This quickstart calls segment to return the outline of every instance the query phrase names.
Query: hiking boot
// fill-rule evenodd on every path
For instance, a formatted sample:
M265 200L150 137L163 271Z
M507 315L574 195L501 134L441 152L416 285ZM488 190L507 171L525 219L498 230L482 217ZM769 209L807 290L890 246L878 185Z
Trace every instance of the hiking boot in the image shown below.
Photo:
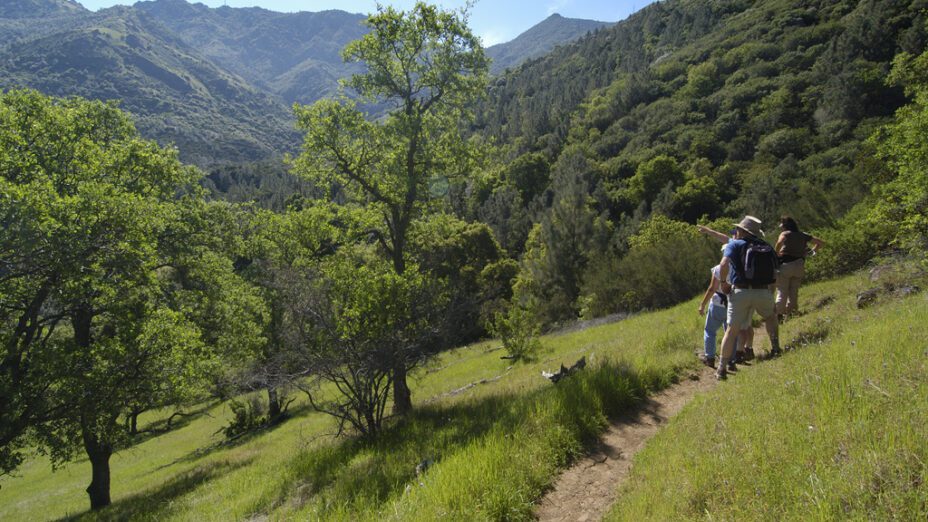
M736 351L733 361L735 363L742 363L747 360L746 359L746 352L743 350L738 350L740 351Z
M774 347L769 353L768 359L769 358L774 358L778 357L782 354L782 350L778 347Z
M746 361L750 361L754 359L755 357L754 351L751 347L747 347L744 351L744 360Z
M728 363L726 368L727 372L737 372L738 370L735 359L733 360Z
M719 371L716 372L715 376L717 380L722 381L726 380L727 378L727 373L724 367L720 367Z
M708 356L704 354L699 356L699 359L707 366L711 368L715 368L715 357L713 356Z

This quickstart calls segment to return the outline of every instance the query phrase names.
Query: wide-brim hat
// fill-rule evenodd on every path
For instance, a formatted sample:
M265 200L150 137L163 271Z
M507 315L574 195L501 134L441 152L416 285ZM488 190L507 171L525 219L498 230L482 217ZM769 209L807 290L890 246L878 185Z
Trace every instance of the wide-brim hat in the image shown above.
M751 235L757 237L766 237L763 231L760 227L761 221L755 217L747 215L738 223L734 224L734 226L741 229Z

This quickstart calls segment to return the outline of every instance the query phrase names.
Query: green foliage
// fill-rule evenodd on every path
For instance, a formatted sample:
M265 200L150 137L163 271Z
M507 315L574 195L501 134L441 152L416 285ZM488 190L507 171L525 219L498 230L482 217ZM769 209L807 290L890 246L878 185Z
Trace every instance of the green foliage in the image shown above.
M108 504L109 486L97 481L97 472L108 474L108 458L128 434L122 418L134 412L197 398L225 360L245 355L258 338L255 334L264 306L245 283L231 272L235 243L224 228L226 206L204 204L194 186L200 173L179 163L175 152L139 138L127 115L111 105L78 99L54 100L32 91L11 91L0 96L0 214L4 223L0 249L6 253L0 291L4 304L0 320L3 429L4 470L18 465L16 450L28 441L49 454L54 465L72 458L76 448L84 447L94 467L95 479L88 490L94 508Z
M643 201L648 202L653 201L660 191L668 186L673 187L682 183L683 179L683 173L676 160L665 155L660 155L640 165L633 177L628 180L628 198L633 202Z
M766 2L732 0L707 4L696 2L665 2L650 5L630 18L528 64L495 82L478 113L479 130L498 139L510 159L541 153L555 166L580 152L593 167L590 195L603 191L608 197L596 196L591 215L607 212L614 226L657 213L688 222L725 215L752 214L769 223L785 212L796 217L809 228L830 226L868 194L875 179L869 175L867 137L906 101L901 87L883 83L893 57L901 51L921 53L926 39L918 2L831 2L802 7L785 0ZM526 212L552 213L558 196L544 198L539 205L521 201ZM493 230L508 230L494 212ZM521 223L521 212L512 210L512 224Z
M805 278L811 280L827 279L862 268L872 259L883 252L893 236L895 229L891 222L875 223L868 218L873 211L874 204L872 200L866 200L860 203L837 222L833 228L813 231L813 235L824 240L827 244L813 257L807 258Z
M632 312L644 308L664 307L692 297L707 285L709 270L721 257L716 243L701 236L695 227L660 216L655 216L643 224L638 233L629 239L630 248L626 255L620 259L609 257L599 258L586 275L583 288L584 316L595 317L617 312Z
M515 275L511 269L507 270L511 263L505 263L506 257L488 225L481 223L467 223L448 214L440 213L431 215L414 223L410 235L410 245L411 255L418 260L422 270L443 282L448 294L449 308L444 312L454 320L445 334L452 345L471 341L481 337L486 333L483 326L490 317L486 315L488 310L492 310L496 302L511 298L511 280Z
M497 312L491 325L490 333L501 340L503 346L510 358L516 361L529 361L533 359L540 347L538 336L540 332L540 328L531 311L516 305L510 307L507 312Z
M898 227L894 235L894 241L901 246L918 253L924 252L928 243L928 160L928 148L923 137L928 129L928 52L915 57L904 53L898 56L894 64L892 81L905 85L908 94L913 97L913 103L902 108L896 113L896 121L874 137L880 155L896 174L895 178L876 190L877 201L868 224L877 227L890 222Z
M530 232L526 245L526 251L521 260L521 269L514 288L515 299L520 305L532 309L542 323L548 325L578 317L581 279L591 257L605 249L611 233L611 227L604 215L597 215L593 205L590 166L580 153L576 153L561 159L555 170L552 190L554 201L551 208Z
M432 287L429 280L414 269L397 274L388 263L361 247L343 249L325 259L316 269L295 271L278 290L278 296L284 301L285 312L281 327L289 339L291 355L297 357L300 374L335 387L340 391L334 398L318 393L318 389L302 386L315 410L334 416L339 421L339 434L346 425L365 437L375 438L382 432L396 360L414 366L433 353L436 348L434 328L438 323L435 312L442 309L443 295Z
M506 165L502 174L503 179L512 184L514 188L518 190L523 202L528 203L543 192L550 182L550 166L546 157L540 153L530 153L521 156Z
M377 122L368 121L354 103L345 99L320 101L309 107L296 106L298 126L306 132L303 152L295 162L295 171L318 185L338 189L347 202L361 205L381 222L374 230L381 248L390 260L397 276L405 275L409 253L409 237L412 224L435 207L429 188L438 179L452 180L470 172L479 154L475 143L462 137L462 121L470 120L472 104L485 88L487 61L479 41L466 26L466 14L442 10L419 1L408 13L382 7L365 22L372 31L345 47L343 55L347 61L364 62L367 72L355 75L345 82L365 100L389 104L397 108ZM405 375L406 370L419 362L425 351L409 346L393 352L394 409L401 414L412 407Z
M268 419L265 404L256 396L252 395L243 399L234 399L229 402L229 407L232 413L232 417L228 424L222 428L222 433L226 438L231 440L243 435L254 431L267 425Z

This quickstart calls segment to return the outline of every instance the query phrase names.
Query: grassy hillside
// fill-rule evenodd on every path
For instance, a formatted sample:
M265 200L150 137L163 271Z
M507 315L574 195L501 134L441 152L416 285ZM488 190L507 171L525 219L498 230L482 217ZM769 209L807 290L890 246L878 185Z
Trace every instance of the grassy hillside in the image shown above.
M414 417L396 426L378 443L331 438L333 424L299 405L290 421L231 445L222 445L218 431L230 416L226 405L208 405L188 424L124 450L114 458L114 506L90 518L230 520L269 514L270 518L333 519L528 519L534 502L556 475L604 426L607 418L628 408L647 391L664 387L696 363L692 353L700 343L701 321L692 302L671 309L637 316L620 322L545 337L539 361L510 367L493 341L453 350L416 375L414 397L421 399ZM706 510L721 517L784 515L797 517L810 512L835 515L844 497L853 500L848 511L862 516L917 512L919 498L924 500L925 427L911 419L925 418L924 347L928 301L921 295L859 311L853 305L855 293L871 285L862 275L808 287L803 296L810 314L786 324L782 339L804 349L740 373L710 396L699 398L643 453L616 517L666 519L700 516ZM0 518L50 519L84 512L88 464L79 462L52 473L42 457L24 466L19 477L1 480ZM594 362L581 376L553 386L538 373L582 356ZM435 463L417 479L415 465L426 458ZM717 494L726 480L735 503ZM667 500L657 507L651 500L657 497Z
M874 285L860 277L817 285L806 293L809 304L832 297L835 303L789 323L784 338L798 351L747 372L695 401L636 458L632 477L607 520L679 520L696 518L722 520L924 520L928 514L928 369L928 300L924 294L903 298L884 296L884 305L860 310L855 305L855 291ZM910 277L902 277L894 283L912 284Z
M298 407L294 419L231 446L217 446L222 437L216 433L230 418L226 404L209 406L191 422L167 434L147 439L113 458L113 507L94 517L111 518L227 520L245 518L257 514L334 518L352 514L372 519L399 512L415 518L435 518L442 509L459 517L480 512L485 518L528 517L532 502L556 473L606 423L606 415L618 413L647 390L667 386L677 373L694 364L693 351L698 343L699 317L687 306L598 327L543 338L544 351L537 362L510 367L497 343L482 343L448 352L410 381L420 402L414 418L394 428L378 445L332 439L333 425L327 418ZM48 519L81 513L86 509L85 487L89 479L89 464L80 461L53 473L44 458L37 458L21 468L20 477L1 479L0 518ZM556 369L562 362L571 364L584 355L598 368L555 388L539 372ZM426 457L437 461L419 486L415 476L415 465ZM457 394L453 391L482 380L487 381Z

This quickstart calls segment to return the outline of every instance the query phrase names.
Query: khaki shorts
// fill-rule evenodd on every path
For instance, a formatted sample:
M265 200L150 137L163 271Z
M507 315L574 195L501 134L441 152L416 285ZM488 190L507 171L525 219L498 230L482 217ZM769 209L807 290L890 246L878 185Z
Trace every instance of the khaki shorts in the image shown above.
M756 312L765 320L775 315L774 295L769 289L742 289L734 288L728 298L727 323L731 325L743 325L750 324L753 313Z

